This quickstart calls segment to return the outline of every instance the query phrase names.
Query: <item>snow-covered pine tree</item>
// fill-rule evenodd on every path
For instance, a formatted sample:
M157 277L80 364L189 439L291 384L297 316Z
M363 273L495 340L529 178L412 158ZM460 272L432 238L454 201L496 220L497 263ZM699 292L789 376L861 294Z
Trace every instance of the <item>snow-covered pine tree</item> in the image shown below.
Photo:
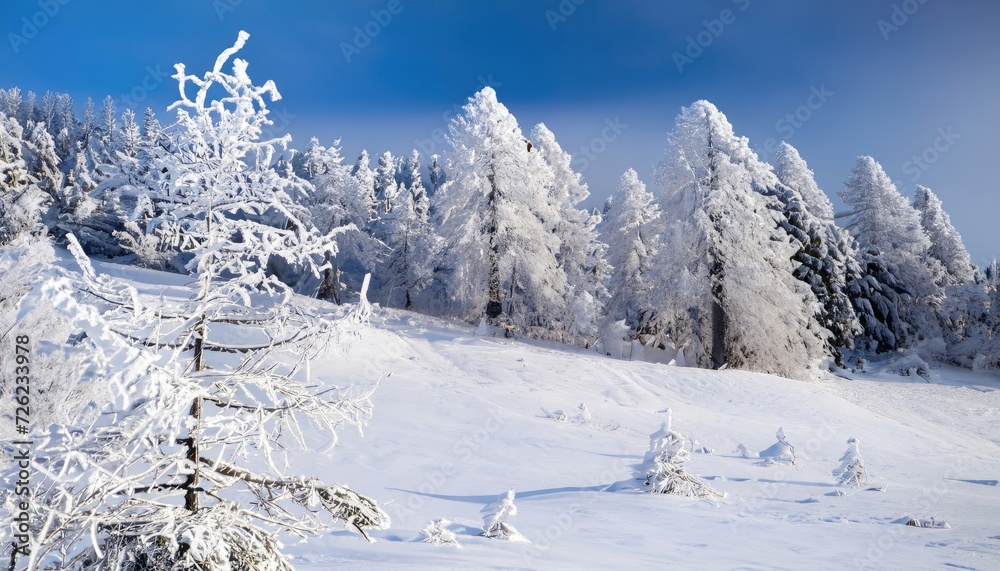
M122 126L119 131L118 136L119 143L120 148L119 152L130 158L134 158L137 154L142 144L142 135L138 123L136 122L135 113L132 109L126 109L122 114Z
M398 195L401 191L397 178L398 160L387 150L379 157L377 166L374 172L376 211L380 217L391 212Z
M423 542L435 545L444 545L461 549L461 545L458 543L456 534L447 527L453 523L445 518L440 518L428 524L420 533L424 537Z
M841 465L832 473L836 478L838 484L857 488L862 487L868 484L867 471L859 450L859 441L852 437L847 440L848 445L848 449L840 459Z
M445 164L449 179L436 195L435 210L446 246L444 257L449 265L444 286L454 316L474 322L484 318L490 323L504 328L541 336L559 327L556 322L564 315L566 280L557 260L559 245L557 237L546 224L557 217L547 200L547 193L533 176L524 137L514 117L498 100L492 88L486 87L472 97L450 124L448 137L451 147Z
M313 188L311 220L321 233L326 233L336 228L346 229L337 235L337 254L329 258L330 268L323 271L323 279L317 293L317 297L338 303L342 301L343 282L342 267L347 262L354 261L367 269L374 266L376 243L365 230L371 221L369 196L361 187L357 178L352 175L340 152L340 139L336 140L329 148L322 146L314 137L303 153L297 155L294 162L299 175L310 182Z
M60 160L56 152L55 143L52 137L48 132L44 123L29 124L30 133L25 141L24 152L24 158L28 169L32 174L39 188L48 195L53 205L52 214L59 211L61 207L61 192L63 185L63 174L60 167ZM46 220L47 224L51 224L53 220Z
M899 282L906 293L897 297L899 317L911 327L904 337L896 339L898 346L910 347L922 340L940 338L941 330L936 313L943 299L943 291L939 285L943 278L944 269L938 261L929 255L930 241L921 224L919 212L900 194L881 166L871 156L861 156L857 161L841 197L849 209L845 226L857 240L859 250L875 250L881 255L887 269Z
M873 246L862 249L853 249L854 253L853 257L846 260L846 293L852 304L860 326L860 331L854 338L854 347L863 352L884 353L898 349L909 333L910 327L901 317L898 309L902 303L900 297L908 294L908 290L892 272L880 251Z
M528 539L521 534L507 520L517 515L518 511L514 503L515 493L514 489L510 489L507 493L498 500L484 507L481 512L483 516L482 536L492 539L506 540L518 543L531 543Z
M23 234L41 229L43 213L52 199L39 188L33 175L29 172L23 156L24 143L22 127L16 119L0 114L0 245L6 244Z
M152 560L166 568L232 569L291 569L275 537L279 530L304 535L327 528L322 512L361 531L386 527L390 520L375 502L341 485L328 485L315 478L290 474L285 453L306 447L301 431L304 422L325 432L335 442L338 427L363 425L371 415L370 391L359 394L311 375L308 362L336 347L340 326L325 316L307 313L291 303L291 291L268 271L267 255L317 265L318 241L326 241L288 215L288 224L276 228L252 220L264 203L283 212L267 175L253 169L267 162L276 140L258 141L259 127L267 123L266 98L279 98L272 82L255 88L246 74L246 61L235 59L231 75L221 69L249 37L242 31L235 45L221 54L212 70L201 78L187 74L179 63L175 77L181 85L179 145L203 160L178 169L188 192L200 191L207 204L201 233L191 232L196 290L192 299L141 296L127 284L96 273L71 234L70 247L83 271L81 287L100 304L111 329L135 345L157 352L147 360L132 358L119 362L151 364L148 369L121 381L116 401L96 426L57 428L35 454L45 476L35 483L34 520L45 524L35 532L34 557L52 568L90 570L148 565ZM229 96L220 102L207 101L207 92L219 83ZM247 214L234 220L224 215L233 211ZM191 83L197 87L194 99L187 95Z
M832 333L827 350L839 364L843 364L841 349L853 349L854 335L861 330L855 312L847 293L848 264L852 262L851 240L834 222L833 208L828 198L816 184L813 173L794 147L782 141L776 152L776 174L783 185L773 189L781 204L785 219L778 221L792 239L795 250L792 259L797 265L793 271L794 276L808 285L820 303L815 317L820 325Z
M972 282L975 278L976 269L958 231L953 227L949 215L944 210L941 201L931 189L917 184L913 206L920 214L920 222L930 241L929 255L941 263L945 270L945 280L941 285L945 287Z
M612 269L608 287L610 295L602 329L616 339L605 339L604 345L607 350L614 342L629 341L637 338L645 323L652 313L651 295L654 287L652 266L660 220L659 206L634 169L628 169L622 176L618 187L602 224L602 238L608 246L607 259ZM625 338L619 339L617 324L624 322Z
M387 212L382 215L383 241L389 250L380 268L381 297L387 305L409 309L413 308L415 296L430 284L433 279L433 264L440 248L440 244L429 218L429 199L420 176L419 154L415 149L410 157L401 162L398 174L399 186Z
M643 485L649 492L676 495L692 498L724 498L725 494L710 487L696 476L688 473L684 466L690 459L690 453L685 447L686 438L671 428L671 417L668 409L668 418L659 429L650 435L649 447L641 464L637 465L635 472L638 479L643 481Z
M428 175L430 184L429 195L433 197L436 192L442 187L447 180L447 176L440 161L440 156L434 153L430 158L431 163L428 166Z
M115 153L119 148L119 144L117 120L117 112L115 104L111 96L107 96L103 102L96 133L98 137L99 145L98 151L100 160L104 163L110 163L114 161Z
M654 300L661 325L691 365L714 368L727 367L758 371L794 378L806 378L817 361L825 356L824 345L828 333L814 319L817 301L807 286L791 275L793 248L778 225L783 216L779 202L767 192L780 184L768 165L759 161L745 138L737 137L723 114L708 101L699 101L682 110L669 137L666 157L659 167L658 182L663 187L662 204L665 227L655 265L659 269L660 299Z
M607 298L606 283L608 267L604 258L605 248L598 240L596 228L601 219L578 207L590 194L581 174L572 169L572 156L561 148L552 132L541 122L532 129L530 137L532 148L529 153L537 181L547 190L550 210L555 214L555 218L545 220L560 243L557 255L558 265L566 279L564 315L557 320L562 330L551 333L562 336L562 341L588 347L598 340L599 323Z
M366 219L366 228L368 223L375 218L377 210L376 185L375 175L370 166L370 159L367 150L363 149L357 159L351 170L351 176L355 179L367 205L369 213Z

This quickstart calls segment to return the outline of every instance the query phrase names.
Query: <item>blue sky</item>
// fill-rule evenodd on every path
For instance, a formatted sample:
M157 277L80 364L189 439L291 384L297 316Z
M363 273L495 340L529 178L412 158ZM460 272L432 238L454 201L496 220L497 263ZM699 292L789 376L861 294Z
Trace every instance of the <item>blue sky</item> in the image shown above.
M501 1L409 0L266 2L262 0L169 0L149 2L58 0L6 1L0 16L0 87L69 92L79 102L109 95L161 113L177 97L172 65L184 61L190 71L204 72L243 28L252 35L243 53L255 80L273 79L285 98L272 108L299 148L315 135L326 145L338 136L351 160L359 151L405 153L416 146L426 152L443 152L440 136L457 107L484 84L492 84L526 131L543 120L576 160L594 195L587 204L599 205L613 190L623 170L634 166L648 185L679 107L698 99L712 100L767 161L767 141L785 138L802 152L830 197L837 195L858 154L875 156L908 197L918 182L938 192L978 264L1000 254L996 221L1000 197L996 174L1000 107L1000 4L994 0L855 0L837 3L751 0L678 1L508 0Z

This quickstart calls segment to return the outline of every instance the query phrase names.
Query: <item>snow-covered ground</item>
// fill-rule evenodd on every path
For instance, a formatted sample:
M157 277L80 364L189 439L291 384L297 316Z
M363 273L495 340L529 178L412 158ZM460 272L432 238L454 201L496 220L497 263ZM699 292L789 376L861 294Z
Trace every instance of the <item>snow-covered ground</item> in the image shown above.
M931 381L883 372L811 383L737 371L708 371L613 359L555 344L476 335L476 328L401 311L376 309L370 328L353 340L347 355L333 355L314 364L311 373L325 383L366 385L387 373L374 395L375 414L363 436L346 430L334 449L293 457L296 471L343 483L382 502L392 519L392 529L374 532L371 545L356 533L340 529L304 542L286 537L286 549L297 569L314 570L373 568L634 569L943 569L1000 569L1000 377L944 367L932 369ZM693 454L687 468L729 496L721 501L701 501L633 491L632 466L639 462L668 407L672 410L673 428L714 451ZM481 509L514 487L519 514L510 521L532 544L520 544L481 538ZM858 438L871 482L867 489L840 488L832 475L850 437ZM186 278L98 263L98 271L124 275L145 292L183 293ZM735 452L741 442L754 452L772 445L781 427L798 455L795 465L766 465ZM449 519L462 549L421 543L421 528L441 517ZM948 522L950 529L914 528L903 524L908 517ZM591 411L589 421L578 417L581 402ZM327 445L317 437L311 444L320 451ZM559 409L568 416L563 422L552 418Z
M705 371L615 360L556 345L476 336L473 328L403 312L382 311L345 358L327 364L336 375L363 379L373 365L392 374L375 393L375 416L363 437L347 433L332 453L301 455L302 469L347 484L382 501L393 519L391 530L374 533L375 545L345 531L287 548L302 569L349 569L375 565L391 568L627 568L788 569L817 568L1000 569L1000 378L949 368L934 369L932 383L887 375L855 380L835 378L816 384L736 371ZM640 460L667 407L673 410L673 426L715 452L695 455L687 466L729 497L716 502L607 489L631 477L631 466ZM520 515L510 521L534 544L523 545L480 538L481 508L513 486ZM838 488L831 475L851 436L858 437L876 491ZM757 451L774 443L776 429L783 427L799 458L795 466L763 466L734 452L740 442ZM439 517L449 518L463 549L421 544L420 529ZM951 529L920 529L901 524L904 517L947 521ZM581 401L592 411L589 423L572 420ZM571 419L559 423L541 409L565 411Z

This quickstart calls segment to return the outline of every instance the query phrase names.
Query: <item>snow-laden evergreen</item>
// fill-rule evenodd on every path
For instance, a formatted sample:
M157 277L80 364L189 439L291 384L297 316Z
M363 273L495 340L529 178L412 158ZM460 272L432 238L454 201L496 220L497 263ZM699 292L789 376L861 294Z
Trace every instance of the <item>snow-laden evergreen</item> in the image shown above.
M930 340L940 337L941 330L936 313L943 299L942 281L944 270L940 262L929 254L931 243L921 224L920 213L900 194L879 163L869 156L861 156L857 161L841 195L849 210L845 227L857 239L859 250L876 252L881 255L887 269L899 282L905 293L897 297L897 308L900 318L910 327L897 330L897 346L913 346L923 340Z
M531 543L528 539L519 532L508 520L518 514L518 509L514 503L515 493L514 489L510 489L506 494L496 501L484 507L481 512L483 516L482 536L492 539L506 540L517 543Z
M667 411L668 418L659 429L650 435L648 449L639 465L635 469L636 477L649 492L675 495L692 498L706 498L717 499L724 498L725 494L713 489L696 476L686 472L685 465L690 459L690 452L685 446L686 440L682 435L671 428L670 410Z
M655 285L653 265L660 218L659 206L634 169L628 169L622 176L602 225L602 238L608 245L607 260L612 269L608 287L611 296L608 302L604 320L602 340L606 350L613 355L622 356L619 350L617 355L614 350L617 345L637 338L645 323L652 315L652 297ZM623 337L619 330L624 331Z
M815 182L813 173L794 147L782 141L777 151L777 176L783 185L773 190L782 206L785 220L778 221L789 235L796 250L792 258L798 265L793 271L793 275L807 284L820 303L816 316L819 323L833 334L828 340L827 351L841 361L841 348L853 348L855 335L861 328L847 292L848 274L858 273L850 238L834 222L832 204Z
M560 245L557 255L558 267L565 276L567 286L562 317L558 319L565 336L562 340L578 345L589 346L597 340L600 318L603 313L607 295L605 284L608 269L605 259L605 248L598 240L596 228L601 219L578 206L590 195L587 185L580 174L572 169L572 156L562 149L554 135L545 125L540 123L533 128L531 134L532 149L529 153L535 162L536 175L541 185L547 190L550 207L556 214L556 218L548 222Z
M566 279L557 259L560 246L557 236L548 225L560 215L548 199L548 194L529 166L530 158L525 139L513 115L498 101L494 89L486 87L472 97L450 124L448 138L451 148L446 158L447 183L435 194L435 210L445 244L444 260L448 267L443 276L445 294L451 305L446 312L474 323L482 317L508 330L545 335L547 331L562 330L567 286Z
M841 464L838 468L834 470L833 474L840 485L858 488L866 486L868 483L867 471L859 450L859 442L856 438L852 437L847 440L848 449L839 460Z
M379 237L389 250L379 266L379 279L381 286L380 298L385 305L413 309L417 295L430 285L433 279L433 270L441 245L430 220L430 203L420 175L419 154L414 150L410 157L402 162L397 172L398 181L387 182L390 188L395 188L388 200L386 211L380 214L381 230Z
M913 206L920 214L920 223L930 242L928 254L940 263L945 269L945 279L941 285L946 286L969 283L975 279L975 268L958 232L951 223L950 216L945 212L941 201L931 189L917 184Z
M51 198L38 186L35 177L28 172L23 153L24 142L22 140L23 132L19 123L12 118L0 115L0 245L7 244L23 234L41 229L43 215Z
M661 201L665 224L656 264L660 273L660 296L656 303L662 326L691 365L713 368L730 367L773 373L794 378L807 378L824 354L823 347L829 333L815 322L817 300L808 287L791 275L792 247L777 224L782 217L780 203L764 193L780 184L770 167L757 159L746 138L737 137L723 114L708 101L699 101L682 110L668 139L666 156L659 169L658 181L663 189Z

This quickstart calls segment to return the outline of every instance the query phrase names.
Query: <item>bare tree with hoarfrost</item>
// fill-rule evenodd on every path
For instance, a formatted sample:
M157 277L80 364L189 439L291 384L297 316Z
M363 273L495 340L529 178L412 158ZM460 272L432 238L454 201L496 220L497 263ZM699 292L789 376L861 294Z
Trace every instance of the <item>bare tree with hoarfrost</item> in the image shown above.
M482 318L507 330L541 334L561 327L555 323L564 316L566 278L558 263L559 240L544 221L555 220L558 214L551 206L546 192L532 174L525 139L514 117L497 99L495 91L488 86L472 97L449 126L451 150L445 163L449 181L436 193L435 207L446 250L443 256L449 266L443 285L456 317L472 321Z
M608 244L607 259L612 269L608 287L610 294L604 324L605 348L610 347L613 342L629 341L637 337L652 313L652 293L655 285L652 265L656 250L657 225L660 221L659 206L634 169L628 169L622 176L602 225L602 239ZM619 333L619 323L624 323L624 339Z
M323 268L316 260L318 236L293 223L277 228L252 221L269 189L254 186L269 179L253 167L270 156L274 141L258 141L258 129L266 120L265 96L276 98L275 86L253 87L246 74L246 62L236 59L232 75L221 69L249 37L242 31L235 45L221 54L212 70L199 79L177 66L182 97L178 114L185 129L187 150L203 159L186 165L184 183L200 191L206 204L202 231L192 236L196 285L192 297L145 296L127 284L96 273L71 235L70 248L82 268L81 289L101 307L107 328L118 334L118 343L140 348L144 354L121 362L135 363L126 373L113 378L116 397L99 423L55 428L35 454L42 476L34 484L33 521L38 521L31 559L39 568L88 570L159 565L164 568L233 569L291 569L280 549L279 533L308 535L327 528L330 520L341 521L360 532L387 527L390 519L376 502L346 487L295 474L289 470L287 452L306 448L303 429L307 424L321 431L334 443L340 426L361 427L371 415L370 390L357 391L311 373L308 363L340 346L339 333L353 321L309 313L292 303L291 291L268 271L265 255L277 255ZM221 100L206 101L213 85L225 92ZM246 208L246 216L233 220L219 214ZM186 86L196 85L195 99L187 97Z
M659 268L662 295L655 302L661 326L691 363L710 368L729 367L776 374L794 378L806 378L824 355L824 339L831 334L814 321L817 300L808 287L791 276L793 248L778 225L782 217L780 203L766 192L780 184L773 172L753 154L745 137L737 137L723 114L708 101L699 101L682 110L669 137L666 156L659 169L658 183L663 187L662 204L664 231L655 265Z

